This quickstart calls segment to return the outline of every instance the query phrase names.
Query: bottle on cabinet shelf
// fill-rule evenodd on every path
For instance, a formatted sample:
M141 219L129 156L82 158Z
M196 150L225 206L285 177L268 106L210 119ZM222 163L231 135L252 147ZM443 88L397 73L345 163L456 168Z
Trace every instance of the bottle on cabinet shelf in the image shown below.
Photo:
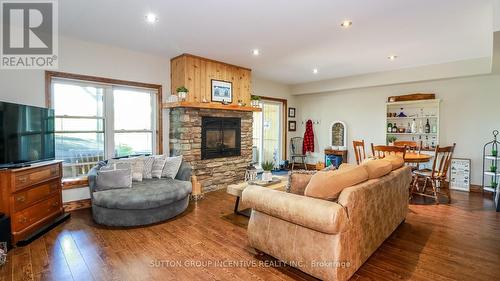
M424 130L423 122L421 118L419 121L418 129L418 133L422 134Z
M432 127L431 132L433 133L437 133L437 125L435 120L433 124L432 123Z
M425 126L425 133L428 134L431 132L431 128L429 123L429 119L427 119Z
M413 119L411 123L411 126L410 133L416 133L416 119Z
M409 122L408 125L406 129L406 132L411 133L412 133L411 128L411 126Z
M388 133L392 133L392 123L388 123L387 127L387 131Z
M398 131L398 129L396 123L394 123L392 127L392 133L397 133Z

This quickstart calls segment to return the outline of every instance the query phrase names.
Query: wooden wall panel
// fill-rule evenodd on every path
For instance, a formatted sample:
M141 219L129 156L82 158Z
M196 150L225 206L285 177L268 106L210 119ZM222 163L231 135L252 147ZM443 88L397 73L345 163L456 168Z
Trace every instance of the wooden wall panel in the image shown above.
M173 94L179 86L185 86L189 91L187 101L190 102L201 103L205 99L211 103L211 80L213 79L232 82L233 99L232 103L237 104L239 99L248 106L250 106L251 88L251 70L246 68L191 55L189 54L184 54L171 59L171 90Z

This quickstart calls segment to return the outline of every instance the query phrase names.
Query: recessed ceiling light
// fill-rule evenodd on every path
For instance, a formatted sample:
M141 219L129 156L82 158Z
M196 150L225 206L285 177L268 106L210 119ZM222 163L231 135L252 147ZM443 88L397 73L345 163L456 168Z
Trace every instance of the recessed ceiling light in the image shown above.
M352 26L353 22L352 24L352 21L348 20L344 20L341 24L342 27L347 28L351 26Z
M399 57L395 55L391 55L387 57L388 59L392 61L398 58Z
M318 69L316 68L314 68L313 71L314 74L317 74L318 73Z
M150 13L145 16L146 23L147 22L152 24L158 22L158 18L157 15L153 14L154 13Z
M259 49L254 49L252 52L254 56L258 56L260 53Z

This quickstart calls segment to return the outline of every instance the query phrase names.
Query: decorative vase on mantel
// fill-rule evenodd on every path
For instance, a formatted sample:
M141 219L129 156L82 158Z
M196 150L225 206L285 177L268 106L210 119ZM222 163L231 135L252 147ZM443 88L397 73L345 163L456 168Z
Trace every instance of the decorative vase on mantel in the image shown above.
M178 97L180 101L186 101L188 92L189 92L189 90L183 86L178 88L177 88L176 92L177 92Z

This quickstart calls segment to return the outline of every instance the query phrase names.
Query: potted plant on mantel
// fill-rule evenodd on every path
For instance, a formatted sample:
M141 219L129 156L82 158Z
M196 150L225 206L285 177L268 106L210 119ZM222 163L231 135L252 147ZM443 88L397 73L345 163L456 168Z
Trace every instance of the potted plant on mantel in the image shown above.
M262 163L262 168L264 171L262 175L262 181L272 181L272 175L271 171L272 171L274 167L274 163L270 161L265 161L267 162Z
M184 86L180 86L182 87L178 87L176 90L177 93L179 98L181 101L185 101L187 96L187 93L190 91Z
M252 95L251 98L251 103L252 107L259 107L260 97L255 95Z

